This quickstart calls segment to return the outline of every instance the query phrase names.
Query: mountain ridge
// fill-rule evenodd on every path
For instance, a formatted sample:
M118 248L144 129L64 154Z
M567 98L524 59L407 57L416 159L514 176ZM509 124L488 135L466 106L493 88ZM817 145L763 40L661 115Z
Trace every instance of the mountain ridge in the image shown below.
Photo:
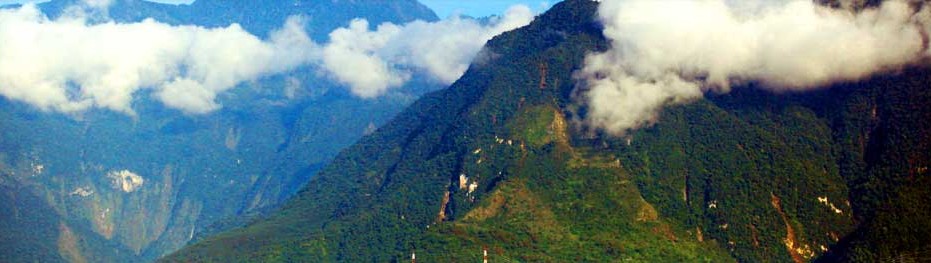
M541 261L575 260L580 261L636 260L651 261L872 261L915 250L928 237L921 201L927 199L926 175L920 172L928 157L929 125L919 121L931 111L921 103L927 101L928 68L918 68L807 93L772 94L747 85L725 95L708 94L706 99L665 109L655 125L618 137L580 132L573 121L586 117L586 108L572 97L579 89L572 73L579 69L587 54L608 48L595 17L597 2L570 0L559 3L526 27L500 35L489 42L484 51L490 59L480 59L450 88L425 95L386 125L344 151L276 214L242 228L209 238L162 259L166 262L195 261L406 261L414 250L420 260L446 262L478 260L483 246L494 260ZM898 215L915 214L915 223L898 225ZM901 209L876 209L892 203Z
M288 1L282 0L257 2L253 1L223 1L201 0L188 4L179 5L159 3L143 0L114 0L105 7L88 6L83 0L54 0L36 5L50 18L55 19L66 13L70 7L80 7L93 14L97 13L100 19L121 22L138 22L148 18L173 25L187 24L208 27L225 27L235 23L241 25L246 31L265 39L269 33L283 25L289 16L302 16L305 20L305 27L309 29L311 38L319 42L325 41L332 30L347 26L349 21L356 18L366 18L373 27L385 22L392 22L397 24L420 20L431 22L440 20L433 11L416 0L386 1L369 0L359 1Z

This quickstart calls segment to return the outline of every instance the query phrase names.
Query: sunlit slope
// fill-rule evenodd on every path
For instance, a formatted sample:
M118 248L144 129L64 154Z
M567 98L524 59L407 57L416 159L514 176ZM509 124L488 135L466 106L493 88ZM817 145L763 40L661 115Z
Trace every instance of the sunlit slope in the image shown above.
M803 94L773 94L747 87L728 95L713 95L691 104L666 108L657 124L620 137L579 130L575 120L584 117L586 108L572 98L578 82L572 77L588 53L605 49L606 43L594 18L597 3L581 0L569 0L555 6L529 26L494 38L463 78L448 89L426 95L385 126L342 153L274 216L200 242L162 260L167 261L407 261L413 251L422 262L459 262L480 260L483 247L494 261L547 262L557 261L729 262L805 262L836 256L864 262L918 250L928 238L927 179L930 125L920 120L929 119L927 70L921 69Z

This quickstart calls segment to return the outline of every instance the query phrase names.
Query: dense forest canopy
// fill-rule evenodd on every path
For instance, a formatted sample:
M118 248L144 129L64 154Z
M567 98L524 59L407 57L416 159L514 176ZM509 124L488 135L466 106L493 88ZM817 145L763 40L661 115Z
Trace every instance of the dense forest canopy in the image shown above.
M485 50L498 58L474 63L466 74L448 89L426 95L386 125L343 152L275 215L191 246L162 260L167 261L406 261L414 250L419 261L479 261L482 247L496 261L609 261L616 260L725 262L730 261L845 261L866 262L896 259L917 260L926 255L929 230L927 172L929 139L928 68L917 67L803 92L773 92L763 81L732 85L732 93L709 93L685 103L666 105L650 124L623 133L581 129L592 108L579 99L579 71L593 52L606 52L612 45L598 22L597 2L574 0L560 3L526 27L500 35L486 45Z

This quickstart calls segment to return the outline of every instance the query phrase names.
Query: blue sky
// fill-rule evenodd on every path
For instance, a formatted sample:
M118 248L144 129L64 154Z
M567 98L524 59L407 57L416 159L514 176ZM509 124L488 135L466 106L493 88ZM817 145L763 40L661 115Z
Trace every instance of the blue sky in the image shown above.
M522 4L527 6L537 12L545 11L551 4L559 1L529 0L440 0L421 0L419 1L428 6L435 11L440 18L444 18L454 13L458 12L462 14L477 17L482 17L497 14L501 14L510 6L518 4Z
M534 11L539 12L545 11L552 3L558 2L558 0L419 0L434 10L440 18L444 18L454 13L460 13L466 15L477 17L481 17L503 13L509 6L517 4L523 4L531 7ZM189 0L153 0L154 2L173 3L189 3L193 1ZM26 0L0 0L0 4L6 4L24 2Z

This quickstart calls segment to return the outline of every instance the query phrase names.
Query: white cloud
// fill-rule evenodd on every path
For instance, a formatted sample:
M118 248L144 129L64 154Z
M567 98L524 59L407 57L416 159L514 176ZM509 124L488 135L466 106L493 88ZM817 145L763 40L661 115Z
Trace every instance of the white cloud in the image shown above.
M326 70L336 81L350 86L353 93L359 96L369 98L378 96L390 87L400 86L410 78L409 74L395 69L375 53L389 43L393 37L400 35L400 28L392 24L385 24L380 26L376 32L368 32L369 23L365 20L358 19L352 21L349 27L338 29L330 33L330 43L323 48L323 66Z
M764 1L697 0L689 1L607 0L600 3L599 16L605 27L604 33L611 43L611 50L587 57L585 67L576 74L584 85L579 97L590 107L585 123L590 127L603 130L616 135L653 123L662 107L672 104L685 103L702 97L704 91L728 92L732 85L749 82L760 82L767 88L778 91L804 91L837 82L859 80L874 74L898 69L909 64L918 62L927 56L923 38L930 21L929 10L916 11L905 1L887 0L880 8L868 9L855 13L848 10L831 9L816 5L810 0Z
M42 109L64 112L82 111L94 107L103 108L134 115L131 105L135 94L144 89L151 89L157 98L169 107L196 114L210 112L220 107L215 100L217 94L231 88L241 82L272 74L284 72L313 60L315 45L307 36L297 19L292 19L266 42L248 33L235 24L225 28L206 28L190 26L172 26L151 20L128 24L110 22L92 25L83 17L65 17L52 21L38 11L34 5L27 5L21 8L0 11L0 65L0 95L32 104Z
M473 19L455 17L432 23L417 21L402 25L384 23L371 32L365 19L356 19L347 27L334 30L330 35L330 42L320 46L308 38L299 18L290 18L282 28L263 40L246 32L237 23L224 28L206 28L194 26L172 26L149 19L138 23L101 22L95 9L105 9L110 0L84 0L74 11L57 19L49 19L30 3L19 9L0 10L0 95L31 104L43 110L71 113L94 108L101 108L134 115L132 104L138 94L149 94L166 106L191 114L209 113L223 107L216 100L218 95L245 81L286 72L305 65L318 65L326 76L348 87L355 95L365 98L377 97L408 82L414 74L423 74L443 84L450 84L460 77L487 40L503 32L529 24L534 14L525 6L513 6L504 16L484 25Z
M374 31L370 31L368 22L363 19L354 20L348 27L335 30L330 35L330 42L323 47L323 67L327 75L339 82L348 86L354 94L367 98L378 96L393 88L405 84L414 73L422 73L444 84L450 84L463 75L472 60L479 52L486 42L495 36L507 31L529 24L533 19L533 12L527 6L514 6L507 11L505 15L485 26L473 19L454 17L436 22L417 21L402 25L387 23L379 25Z

